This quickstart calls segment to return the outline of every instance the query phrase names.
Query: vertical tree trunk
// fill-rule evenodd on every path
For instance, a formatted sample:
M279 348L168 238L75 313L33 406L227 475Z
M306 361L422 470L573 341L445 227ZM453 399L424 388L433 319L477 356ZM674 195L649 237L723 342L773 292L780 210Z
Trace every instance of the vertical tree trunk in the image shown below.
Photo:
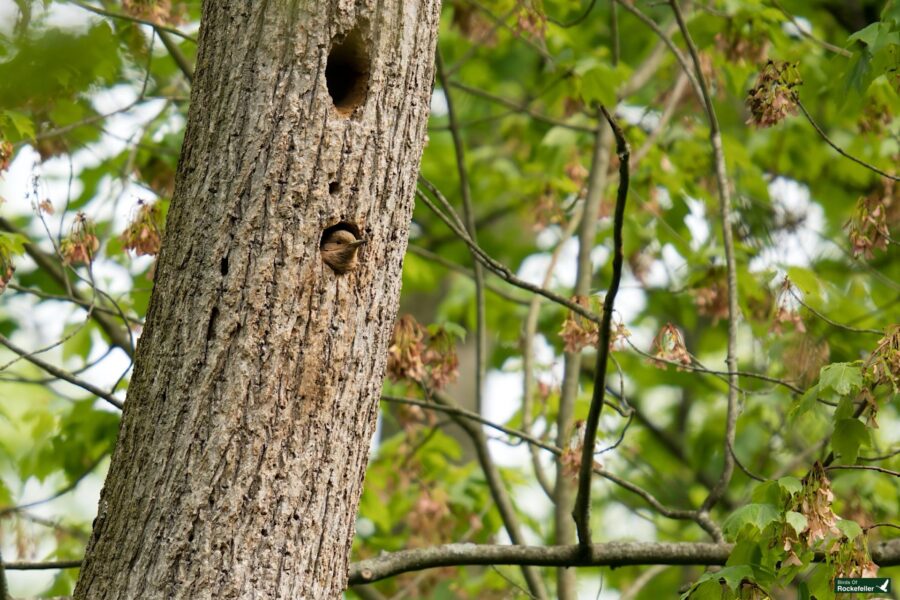
M440 0L205 0L197 66L185 140L146 327L141 338L118 441L75 597L81 599L338 598L345 587L348 557L398 298L414 189L426 132ZM325 228L338 225L366 239L356 271L338 275L320 260L320 244Z

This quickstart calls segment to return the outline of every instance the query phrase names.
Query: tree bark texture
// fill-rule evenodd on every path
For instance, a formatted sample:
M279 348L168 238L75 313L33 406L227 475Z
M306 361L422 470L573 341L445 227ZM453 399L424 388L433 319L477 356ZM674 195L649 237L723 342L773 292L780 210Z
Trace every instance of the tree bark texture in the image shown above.
M196 73L182 155L146 326L140 341L119 436L75 595L77 599L339 598L346 584L349 552L398 299L414 190L426 133L440 0L205 0ZM355 271L339 275L321 261L320 244L324 229L340 224L366 240Z

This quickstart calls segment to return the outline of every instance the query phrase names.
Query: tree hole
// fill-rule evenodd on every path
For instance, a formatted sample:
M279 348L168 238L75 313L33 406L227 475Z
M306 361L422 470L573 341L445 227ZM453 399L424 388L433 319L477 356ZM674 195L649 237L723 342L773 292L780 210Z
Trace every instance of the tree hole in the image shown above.
M361 239L361 233L359 227L355 224L350 222L342 221L323 230L323 233L320 242L320 248L322 247L327 239L331 238L334 233L338 231L346 231L352 234L357 239Z
M337 194L340 190L340 183L337 181L332 181L329 185L329 195L333 195Z
M368 89L369 69L369 59L363 39L358 30L354 29L342 39L333 40L331 50L328 57L325 73L328 91L335 107L340 114L347 116L357 107L361 105L365 100Z

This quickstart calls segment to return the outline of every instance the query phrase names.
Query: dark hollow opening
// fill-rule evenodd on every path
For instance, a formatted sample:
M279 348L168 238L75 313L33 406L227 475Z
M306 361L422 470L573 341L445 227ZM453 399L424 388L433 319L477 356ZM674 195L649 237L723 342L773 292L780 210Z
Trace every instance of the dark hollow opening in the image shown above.
M359 228L356 224L349 222L343 221L325 229L320 240L320 249L327 238L335 231L342 230L350 232L355 238L360 239L361 237L361 233Z
M336 108L341 114L348 115L365 101L368 89L369 69L369 60L364 43L358 31L354 30L340 41L333 41L331 50L329 54L325 73L328 91Z
M334 195L340 191L340 183L336 181L332 181L329 185L329 194Z

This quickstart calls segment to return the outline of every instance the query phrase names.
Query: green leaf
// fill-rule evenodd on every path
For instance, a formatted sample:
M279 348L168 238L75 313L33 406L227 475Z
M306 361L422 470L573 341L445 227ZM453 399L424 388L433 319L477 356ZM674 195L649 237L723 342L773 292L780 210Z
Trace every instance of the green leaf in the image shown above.
M885 22L893 22L895 27L900 27L900 1L896 0L888 0L881 15L881 20Z
M26 114L12 110L7 110L2 113L5 121L11 124L18 134L18 139L30 139L34 137L34 125L32 121Z
M778 505L782 502L783 496L783 491L776 481L766 481L757 486L754 490L752 496L753 503Z
M834 566L826 564L819 564L813 570L811 574L807 579L808 590L811 596L813 596L818 600L833 600L835 596L833 589L832 579L834 574Z
M84 323L77 323L79 324L69 325L64 328L64 337L67 338L62 347L63 358L66 359L76 356L83 360L87 360L92 346L91 327Z
M28 239L24 235L17 233L11 233L0 231L0 251L5 251L15 255L23 255L25 252L25 244L28 243Z
M889 32L890 28L885 23L875 22L849 36L847 42L858 42L870 47L875 51L883 42L880 42L884 36L885 31Z
M796 534L799 534L806 530L808 524L808 520L803 514L793 511L788 511L785 515L785 520L792 528Z
M832 389L838 394L845 395L862 387L863 380L861 367L853 363L835 363L822 368L820 372L819 387L822 390Z
M849 418L837 420L832 438L832 447L835 453L841 458L841 462L845 464L855 464L858 454L860 446L865 445L870 446L870 434L866 425L857 419Z
M774 505L770 504L751 503L741 507L736 510L727 518L723 524L723 529L724 533L732 538L737 537L738 533L747 525L754 527L756 530L761 531L769 524L780 519L780 515L778 510Z
M706 572L698 579L698 583L709 581L721 582L723 580L732 592L736 592L744 580L754 581L754 576L753 569L748 565L737 565L735 566L727 566L715 572Z
M795 419L806 413L814 407L819 396L819 385L817 384L812 386L801 396L799 400L795 401L788 412L789 419Z
M601 64L594 67L583 74L581 78L581 91L583 100L589 104L598 103L608 107L613 107L616 102L616 91L618 83L618 78L615 71L605 64Z
M821 293L821 286L819 278L815 272L809 269L798 267L793 267L788 270L788 275L791 281L802 291L804 295L818 298Z
M779 486L789 494L794 495L802 490L802 483L797 477L787 476L777 480Z
M843 519L836 521L836 526L848 540L853 540L862 535L863 531L860 525L854 521L850 520Z
M855 53L850 66L845 77L845 91L852 91L861 95L867 90L874 78L872 66L872 54L867 48L863 48L860 52Z
M553 147L562 147L566 148L576 146L577 134L572 130L565 127L555 126L549 130L541 141L541 145Z
M723 597L723 592L721 586L718 581L706 580L697 584L681 596L681 600L689 598L692 600L721 600Z
M454 336L461 342L465 342L467 332L465 328L456 323L452 321L445 321L439 324L446 332Z

